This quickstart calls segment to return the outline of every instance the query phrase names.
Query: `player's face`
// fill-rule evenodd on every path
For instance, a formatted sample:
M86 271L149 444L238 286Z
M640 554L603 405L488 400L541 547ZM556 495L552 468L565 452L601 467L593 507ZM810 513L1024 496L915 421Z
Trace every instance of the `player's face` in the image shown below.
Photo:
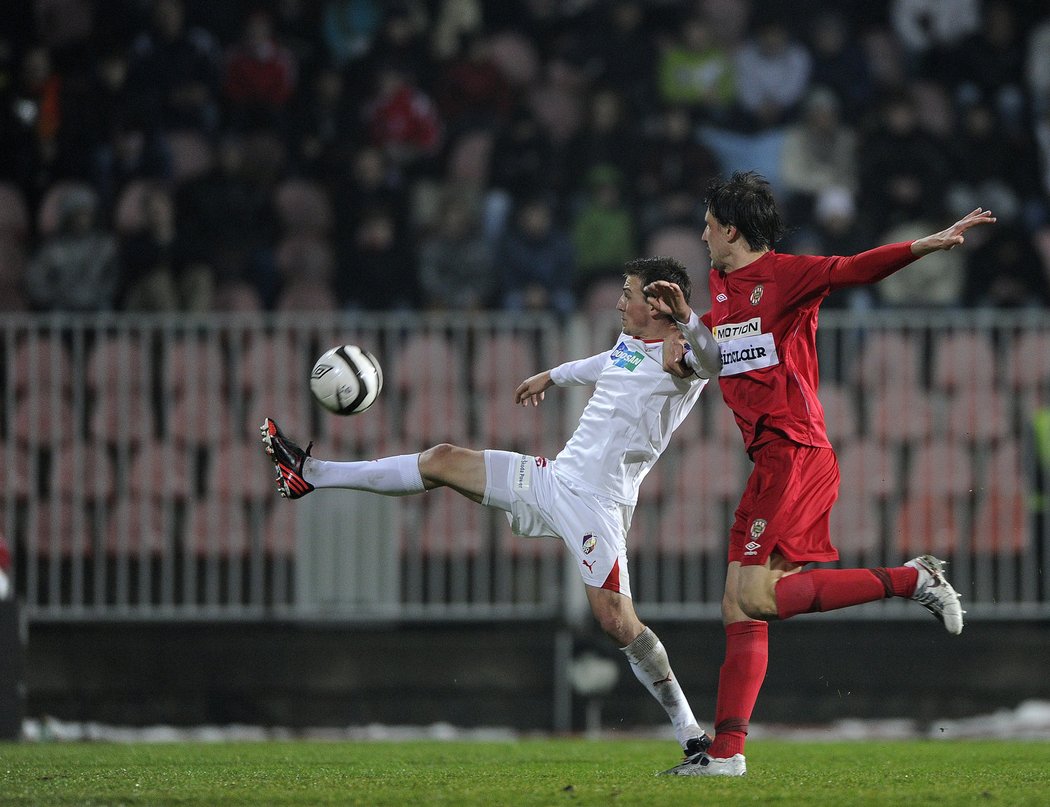
M727 227L719 222L708 209L705 215L705 228L702 235L702 240L708 245L712 266L717 269L724 269L729 255L729 244Z
M638 276L630 275L625 279L621 296L617 304L617 309L621 315L622 329L627 335L642 338L648 338L654 327L656 313L642 292L641 285L641 280Z

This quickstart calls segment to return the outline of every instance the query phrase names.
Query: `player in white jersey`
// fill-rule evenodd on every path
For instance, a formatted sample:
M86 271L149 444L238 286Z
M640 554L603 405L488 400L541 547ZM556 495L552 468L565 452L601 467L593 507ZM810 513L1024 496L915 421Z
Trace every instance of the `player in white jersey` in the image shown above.
M682 266L670 258L646 258L626 263L623 291L617 305L623 328L613 349L582 360L571 361L528 378L517 387L514 400L523 405L539 405L549 387L592 384L596 387L570 440L554 460L498 450L476 451L444 443L419 453L358 462L326 462L312 457L281 433L270 417L261 426L266 450L276 466L278 491L287 498L298 498L319 487L357 489L388 495L406 495L446 486L479 503L505 510L514 532L522 536L560 538L575 558L594 617L627 656L633 673L665 709L687 756L706 748L710 740L700 728L672 671L662 642L638 618L631 600L626 550L626 535L642 480L665 449L672 433L692 408L708 378L717 377L722 363L713 337L686 352L684 360L694 372L686 379L664 372L664 355L682 350L683 338L674 321L654 308L641 289L658 279L678 283L688 297L689 277Z

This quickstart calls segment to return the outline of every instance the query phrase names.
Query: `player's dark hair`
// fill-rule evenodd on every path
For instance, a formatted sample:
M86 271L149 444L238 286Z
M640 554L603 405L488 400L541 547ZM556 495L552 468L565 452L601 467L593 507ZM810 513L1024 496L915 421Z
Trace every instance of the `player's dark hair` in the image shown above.
M642 288L651 283L658 280L663 280L678 284L688 304L691 293L691 280L684 266L675 259L668 257L650 257L634 259L625 263L625 276L639 276Z
M771 249L784 233L784 228L769 182L755 171L734 172L728 180L716 179L709 185L706 201L709 212L720 224L735 226L752 250Z

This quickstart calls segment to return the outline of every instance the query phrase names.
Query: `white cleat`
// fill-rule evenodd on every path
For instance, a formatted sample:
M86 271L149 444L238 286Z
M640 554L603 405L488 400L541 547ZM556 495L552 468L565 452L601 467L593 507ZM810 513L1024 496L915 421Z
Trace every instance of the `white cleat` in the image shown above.
M737 754L728 758L713 758L704 753L700 753L688 758L680 764L659 774L662 775L685 776L728 776L739 777L746 775L746 762L744 754Z
M945 577L943 571L946 563L930 555L924 555L907 562L905 565L917 569L919 574L917 586L911 598L927 609L944 625L948 632L954 635L961 634L963 627L963 611L958 594Z

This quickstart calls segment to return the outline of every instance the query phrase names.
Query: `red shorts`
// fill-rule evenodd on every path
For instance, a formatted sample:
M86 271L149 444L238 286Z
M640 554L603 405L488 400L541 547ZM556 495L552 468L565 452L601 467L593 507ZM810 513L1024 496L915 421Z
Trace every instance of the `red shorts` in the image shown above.
M747 483L730 532L728 559L746 565L763 565L774 550L786 559L795 562L822 562L838 560L838 552L831 544L829 532L829 513L838 495L839 470L833 449L800 445L784 439L777 439L759 448L753 456L755 465Z

